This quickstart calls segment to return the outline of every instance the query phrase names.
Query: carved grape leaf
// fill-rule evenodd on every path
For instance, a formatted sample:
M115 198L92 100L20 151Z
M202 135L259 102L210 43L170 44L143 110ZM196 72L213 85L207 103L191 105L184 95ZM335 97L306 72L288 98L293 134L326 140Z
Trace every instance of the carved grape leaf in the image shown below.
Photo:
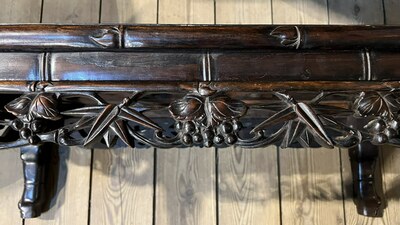
M379 116L391 118L394 118L394 114L397 114L400 109L400 102L393 93L367 92L361 92L357 99L355 101L353 107L356 115L365 117L370 116Z
M16 116L22 116L28 114L32 100L35 98L36 94L28 94L17 98L7 104L5 107L6 110Z
M57 120L61 118L59 111L57 109L57 99L55 93L42 93L38 94L30 94L24 95L12 101L5 106L6 110L16 116L26 116L30 119L37 118L41 118L51 120Z
M236 119L244 115L247 110L247 106L243 102L229 98L228 96L222 95L218 95L206 96L206 97L189 94L179 100L175 101L169 106L169 110L173 117L178 120L189 121L196 121L205 126L212 126L221 122L225 120L229 120Z
M169 110L173 117L178 120L183 120L187 121L196 120L203 116L204 112L204 101L202 97L194 95L187 95L181 99L178 100L171 103L169 107Z
M229 98L228 96L216 96L218 97L211 98L208 102L208 107L206 107L210 109L211 114L213 118L214 119L220 122L225 120L228 119L235 119L244 116L247 110L247 107L243 102Z
M33 100L30 106L30 116L31 114L33 118L42 118L52 120L58 120L60 117L59 111L57 109L57 99L55 94L53 93L41 93L36 96Z

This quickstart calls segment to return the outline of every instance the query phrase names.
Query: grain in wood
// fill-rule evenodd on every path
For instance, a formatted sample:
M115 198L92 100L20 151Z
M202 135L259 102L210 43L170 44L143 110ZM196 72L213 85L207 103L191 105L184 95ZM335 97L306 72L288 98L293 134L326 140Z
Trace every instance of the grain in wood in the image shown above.
M200 225L207 224L212 225L216 224L216 191L215 162L214 158L215 154L215 149L211 148L191 148L187 149L157 149L156 198L155 225Z
M258 0L216 0L216 23L219 24L267 24L271 23L272 19L271 8L271 0L260 1Z
M237 147L218 149L218 188L219 224L244 225L248 224L257 225L261 225L265 224L276 225L280 224L279 191L277 155L277 148L274 146L264 148L248 149Z
M158 19L159 23L176 24L214 24L214 0L159 0L159 8Z
M101 23L142 23L153 24L157 22L157 0L115 0L113 1L102 1L101 14Z
M312 0L314 1L306 0L272 0L273 22L275 24L327 24L327 0Z
M43 10L42 21L45 23L77 23L81 24L86 23L97 23L99 20L99 13L100 1L88 0L70 0L66 1L58 0L43 0Z
M329 20L330 24L372 24L374 25L379 24L383 24L384 20L383 9L382 1L370 0L358 1L360 0L329 0Z
M14 225L20 224L22 225L22 221L20 215L17 204L21 197L23 188L23 184L22 163L19 156L20 152L18 148L13 149L3 150L0 151L0 159L2 163L0 165L0 194L1 198L0 205L0 215L1 223Z
M144 225L151 224L153 219L153 182L154 160L154 152L152 148L133 149L131 148L114 148L109 150L99 149L94 149L94 155L92 177L90 220L92 224L111 224L116 225L121 224L127 224Z

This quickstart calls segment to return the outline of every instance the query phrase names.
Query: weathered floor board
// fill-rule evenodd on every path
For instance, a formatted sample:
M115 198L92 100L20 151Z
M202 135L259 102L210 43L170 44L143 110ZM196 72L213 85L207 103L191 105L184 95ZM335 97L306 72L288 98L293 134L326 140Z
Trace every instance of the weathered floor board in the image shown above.
M313 224L336 225L345 224L341 181L340 172L340 161L338 149L330 149L321 148L317 149L279 149L280 157L280 173L282 200L282 225L301 224Z
M383 6L385 14L385 21L387 25L399 25L400 23L400 13L399 15L400 9L400 1L396 0L383 0Z
M94 151L93 172L92 178L90 219L91 224L102 225L108 224L117 225L129 224L142 225L148 225L152 224L153 218L153 182L154 160L154 152L152 148L148 149L117 148L112 150L97 149Z
M17 0L19 1L11 0L1 0L0 17L0 23L36 23L40 22L41 12L41 0Z
M153 24L157 22L157 0L116 0L112 1L102 1L101 14L101 23L148 23Z
M22 161L20 159L20 152L18 148L14 149L4 150L0 150L0 200L0 224L18 225L23 223L18 210L18 202L21 196L22 196L23 184ZM21 0L17 1L11 0L1 0L2 5L0 8L0 23L39 23L41 16L41 0Z
M326 24L328 16L327 7L327 0L312 0L314 1L306 0L272 0L273 19L273 23L278 24Z
M158 15L159 23L170 24L214 24L214 0L200 0L202 1L194 0L159 0L159 13Z
M383 218L379 218L374 220L381 221L381 223L386 225L389 224L400 224L400 213L399 215L400 207L400 193L399 189L400 185L400 149L388 146L381 148L382 152L382 160L383 184L383 188L387 201L388 206L385 210ZM379 222L375 224L380 224Z
M51 209L38 218L26 220L24 225L48 225L69 224L80 225L87 224L88 220L90 180L90 175L91 151L87 149L73 147L60 150L60 166L58 178L57 197L54 201ZM42 20L43 23L97 23L99 16L99 1L91 1L71 0L67 1L61 0L44 0Z
M23 186L22 168L22 164L19 155L19 149L0 150L0 159L3 161L0 165L0 194L1 198L0 205L0 219L1 223L17 225L22 223L17 205L18 202L22 194Z
M210 148L192 148L188 149L172 149L172 151L166 150L157 150L156 200L155 225L198 225L207 224L212 225L216 223L215 168L215 163L214 159L215 153L214 149Z
M244 225L250 224L255 225L264 225L262 224L276 225L280 224L279 191L277 155L277 148L274 146L266 148L246 149L238 147L234 148L218 149L218 186L219 224Z
M43 13L42 17L44 23L77 23L81 24L88 23L97 23L99 20L100 0L70 0L66 1L60 0L43 0Z
M361 1L353 0L329 0L329 18L330 24L383 24L384 21L382 1L370 0Z
M216 23L221 24L271 24L271 0L260 1L258 0L216 0Z

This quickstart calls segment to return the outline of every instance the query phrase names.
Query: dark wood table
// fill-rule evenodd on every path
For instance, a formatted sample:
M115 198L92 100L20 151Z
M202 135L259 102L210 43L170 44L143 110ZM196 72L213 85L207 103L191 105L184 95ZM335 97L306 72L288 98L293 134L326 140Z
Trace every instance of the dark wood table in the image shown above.
M48 181L50 165L55 163L50 153L59 146L110 147L120 143L133 147L151 146L161 148L199 146L220 148L233 145L249 148L274 144L283 147L304 147L349 148L353 177L354 201L360 214L373 217L382 216L386 203L382 190L378 146L384 144L399 145L400 75L400 27L388 26L195 26L74 25L0 25L0 70L1 116L0 149L20 147L25 179L24 190L19 206L23 218L37 217L48 208L51 186Z

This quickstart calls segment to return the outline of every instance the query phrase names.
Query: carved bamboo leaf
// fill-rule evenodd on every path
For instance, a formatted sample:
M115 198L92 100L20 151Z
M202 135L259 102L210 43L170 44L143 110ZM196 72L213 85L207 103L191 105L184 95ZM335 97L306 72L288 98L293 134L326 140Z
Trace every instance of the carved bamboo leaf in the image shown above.
M97 118L88 116L84 116L76 122L73 127L74 130L77 130L85 128L90 127L95 120Z
M311 134L310 136L309 131L305 130L304 131L299 138L298 141L303 148L307 148L310 147L311 141Z
M108 130L103 134L103 138L107 147L110 148L114 146L117 140L117 138L115 134L111 134L113 133L109 130Z
M127 107L122 107L120 112L118 116L123 119L130 121L135 122L144 126L157 130L162 130L162 128L160 127L147 117L140 113Z
M42 118L50 120L57 120L61 117L59 112L57 109L57 99L55 94L53 93L41 93L36 96L32 101L30 105L29 114L31 117L36 118Z
M169 105L169 110L171 114L175 119L179 120L183 120L190 121L198 119L204 114L204 106L203 99L199 96L191 95L187 95L184 97L176 101L172 102L170 106Z
M305 128L306 128L305 124L304 124L299 121L295 121L291 120L287 123L286 127L287 127L286 133L282 141L281 146L282 148L286 148L290 146L294 141L298 140L303 133Z
M294 119L296 118L296 114L293 109L294 108L290 106L278 112L264 121L262 122L254 128L251 132L252 133L257 132L269 126L270 126L283 122Z
M397 114L400 109L400 104L397 98L391 93L385 93L385 94L377 92L362 92L359 96L354 103L354 108L356 115L365 117L370 116L379 116L393 118L395 112Z
M313 135L318 143L325 147L333 148L333 143L324 129L322 124L318 117L311 107L310 107L304 103L301 103L301 102L294 105L294 110L301 121L306 124L307 128L311 131L312 131Z
M126 124L126 122L121 120L114 121L116 122L111 123L110 127L112 130L124 143L133 148L135 146L134 142L134 138L129 134Z
M28 94L17 98L7 104L5 107L6 110L16 116L18 116L25 115L29 113L29 110L32 100L35 98L36 94Z
M103 105L99 105L101 106L94 106L79 108L65 111L61 112L62 115L71 116L96 116L101 112L103 111L105 106Z
M291 133L293 129L293 120L290 120L290 122L289 120L285 126L286 126L286 132L284 137L280 146L282 148L288 148L286 147L290 146L291 142L291 136L290 132Z
M108 129L108 126L116 119L118 115L120 110L119 107L113 104L108 104L110 105L105 106L103 110L97 118L94 123L85 140L84 145L85 146L91 143L95 140L102 136Z
M247 106L242 102L241 101L232 99L227 96L218 96L210 99L208 104L209 104L208 108L210 109L213 119L217 121L223 121L227 119L236 119L243 116L246 112L247 110Z

